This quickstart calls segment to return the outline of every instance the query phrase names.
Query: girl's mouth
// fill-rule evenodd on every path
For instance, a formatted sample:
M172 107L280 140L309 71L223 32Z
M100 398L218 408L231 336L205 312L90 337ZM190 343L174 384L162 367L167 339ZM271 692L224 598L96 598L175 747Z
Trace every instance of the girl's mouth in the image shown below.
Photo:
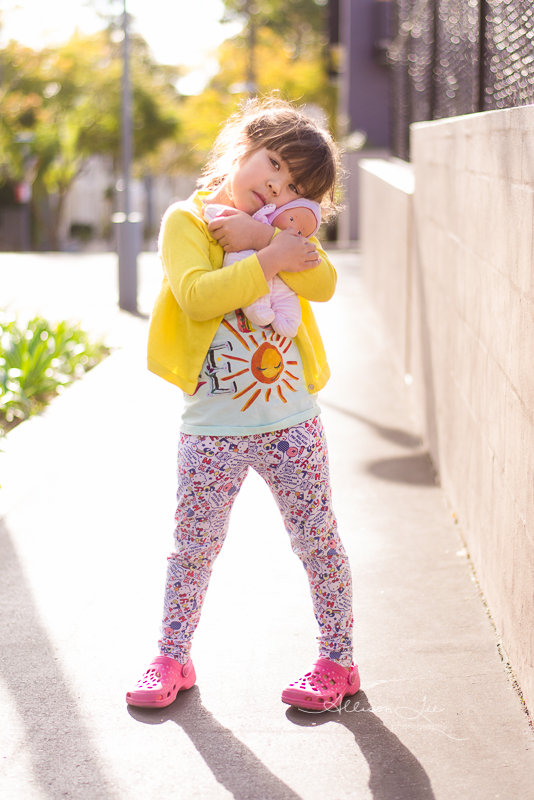
M264 197L259 193L254 191L253 194L257 197L261 204L261 206L262 206L266 205L266 201Z

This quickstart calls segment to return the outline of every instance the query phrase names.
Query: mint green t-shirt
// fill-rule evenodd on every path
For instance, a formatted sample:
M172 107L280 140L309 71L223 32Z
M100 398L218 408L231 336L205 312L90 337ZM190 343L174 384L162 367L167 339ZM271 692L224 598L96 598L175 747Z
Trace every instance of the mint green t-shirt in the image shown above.
M316 393L310 394L306 386L300 354L293 340L276 334L271 327L254 328L240 309L225 315L210 346L201 371L195 395L184 394L185 405L180 429L183 433L199 435L248 435L273 431L293 426L317 416L320 412Z

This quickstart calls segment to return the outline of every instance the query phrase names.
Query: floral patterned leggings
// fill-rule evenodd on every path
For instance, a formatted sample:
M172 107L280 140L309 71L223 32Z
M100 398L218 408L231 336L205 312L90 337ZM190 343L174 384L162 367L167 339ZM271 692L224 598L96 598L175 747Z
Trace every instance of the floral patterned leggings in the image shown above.
M346 667L350 666L352 658L352 588L349 562L338 533L336 520L332 510L327 447L320 418L316 417L293 427L268 433L245 436L200 436L181 434L178 461L178 481L175 538L175 551L168 560L160 652L184 663L189 659L192 638L198 623L213 564L225 541L232 505L251 466L266 481L282 514L293 552L299 557L307 573L319 632L319 655Z

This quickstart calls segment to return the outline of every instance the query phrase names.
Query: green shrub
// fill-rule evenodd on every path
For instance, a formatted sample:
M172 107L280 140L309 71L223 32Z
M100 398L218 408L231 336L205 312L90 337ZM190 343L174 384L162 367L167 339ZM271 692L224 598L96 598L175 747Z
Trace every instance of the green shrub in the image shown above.
M91 342L87 333L78 325L65 321L53 324L40 317L33 318L24 329L19 326L15 317L0 311L0 436L41 409L68 384L81 377L110 352L103 344Z

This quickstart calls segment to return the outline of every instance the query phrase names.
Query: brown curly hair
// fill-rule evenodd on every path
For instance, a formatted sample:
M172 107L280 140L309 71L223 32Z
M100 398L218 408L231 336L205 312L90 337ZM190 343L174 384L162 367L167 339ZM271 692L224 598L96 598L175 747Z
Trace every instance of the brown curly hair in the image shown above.
M258 98L245 103L243 107L227 120L217 138L198 183L199 187L208 190L214 190L226 179L234 164L263 148L276 152L286 164L295 183L301 188L304 196L321 204L327 216L332 216L337 209L335 197L340 170L340 151L329 132L291 103L275 98Z

